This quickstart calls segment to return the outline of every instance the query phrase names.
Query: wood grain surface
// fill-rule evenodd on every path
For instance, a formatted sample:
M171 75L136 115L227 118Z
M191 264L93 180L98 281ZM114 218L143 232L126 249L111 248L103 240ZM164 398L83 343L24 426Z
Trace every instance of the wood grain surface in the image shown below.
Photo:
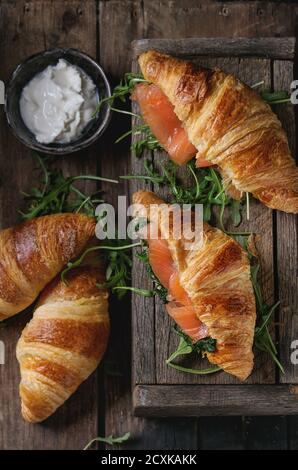
M178 43L176 39L147 39L137 40L132 43L134 55L137 56L149 49L153 49L162 52L166 50L168 54L172 54L179 57L181 56L196 57L201 55L203 50L205 56L212 57L243 57L250 56L255 57L257 51L259 57L278 59L294 59L295 49L295 38L228 38L224 39L215 37L211 42L209 38L201 38L196 38L180 39Z
M282 361L285 366L285 374L280 376L280 381L284 383L298 383L297 371L297 365L293 364L290 359L293 350L297 348L298 343L298 277L297 273L298 259L298 232L297 217L291 217L286 213L276 212L274 222L277 242L275 263L277 296L279 296L281 302L280 306L278 319L279 327L279 347ZM294 74L292 63L288 61L275 61L273 69L273 81L275 89L289 89L294 78ZM295 117L294 108L291 104L280 107L276 111L280 119L284 122L288 135L290 147L294 156L296 153L296 146L297 134L295 137ZM292 333L297 332L296 337Z
M201 384L199 385L137 385L134 390L133 399L135 412L137 416L151 417L188 416L221 416L250 415L297 414L298 392L298 386L286 385L206 385ZM274 400L275 406L271 407Z
M0 330L0 339L5 341L7 362L0 369L0 449L54 449L81 448L95 435L119 435L130 430L132 437L123 448L172 449L285 448L298 449L298 417L230 417L147 419L133 417L132 412L130 365L131 361L131 336L130 304L128 300L124 303L115 302L111 305L112 335L104 369L93 375L58 413L44 424L35 426L24 424L19 415L18 385L19 375L15 357L15 345L20 332L30 315L21 315L13 319L8 327ZM108 74L112 84L117 83L125 71L131 70L131 41L141 38L232 37L283 37L295 35L298 5L294 3L272 2L224 2L188 0L68 0L62 1L42 0L26 1L0 0L0 55L1 63L0 78L6 81L17 64L31 54L43 49L58 46L68 46L80 48L99 60ZM31 187L34 182L33 161L30 153L10 135L0 106L0 221L2 228L18 221L17 210L23 203L19 191ZM114 116L109 130L95 146L77 155L62 158L58 163L68 174L96 172L113 177L129 172L129 144L114 146L114 139L131 124ZM117 194L127 194L127 184L106 187L106 199L115 201ZM268 287L272 283L269 274Z

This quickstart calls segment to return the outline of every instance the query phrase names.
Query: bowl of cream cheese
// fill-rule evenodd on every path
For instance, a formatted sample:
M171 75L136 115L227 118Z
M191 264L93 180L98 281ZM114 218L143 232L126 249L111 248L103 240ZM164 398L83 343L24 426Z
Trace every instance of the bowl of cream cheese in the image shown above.
M107 127L110 119L110 107L107 99L111 96L109 83L103 70L91 57L84 53L75 49L58 49L47 50L30 57L16 68L6 90L6 98L5 107L8 124L17 138L28 147L40 152L51 154L68 154L79 150L90 145L98 139Z

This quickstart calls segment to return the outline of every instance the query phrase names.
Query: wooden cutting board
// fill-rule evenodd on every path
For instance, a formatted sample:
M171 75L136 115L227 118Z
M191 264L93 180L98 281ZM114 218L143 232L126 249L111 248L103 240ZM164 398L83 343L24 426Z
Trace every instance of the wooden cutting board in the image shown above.
M176 349L179 339L173 331L173 324L160 300L133 295L132 302L133 345L133 406L136 415L150 417L173 416L298 414L298 365L291 364L292 342L298 338L297 275L297 217L269 209L254 199L250 205L250 221L244 219L237 231L252 231L260 235L258 246L261 268L261 282L265 300L270 304L280 300L280 306L271 329L286 374L282 375L268 355L255 350L255 366L252 374L244 384L225 372L202 376L187 374L166 366L166 359ZM210 68L217 67L234 74L249 85L264 81L263 88L275 90L290 90L290 85L293 80L293 70L295 51L295 38L222 39L199 38L178 40L148 39L132 42L133 59L132 70L139 71L136 57L145 50L154 49L181 57ZM274 107L287 133L292 151L295 152L295 124L294 105L282 104ZM143 163L145 158L151 161L167 161L165 152L148 153L138 160L133 154L131 158L132 174L144 174ZM132 282L135 287L150 289L151 285L142 263L134 258ZM131 193L142 188L154 190L162 197L168 198L168 192L163 188L156 188L135 179L130 185ZM195 367L208 368L208 361L204 360ZM180 175L185 178L183 168Z

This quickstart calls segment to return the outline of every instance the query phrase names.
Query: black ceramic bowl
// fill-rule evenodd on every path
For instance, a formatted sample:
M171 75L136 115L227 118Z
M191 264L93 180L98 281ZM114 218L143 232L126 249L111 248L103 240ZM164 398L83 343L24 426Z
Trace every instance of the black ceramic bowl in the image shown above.
M81 134L78 139L68 143L59 143L43 144L38 142L33 134L25 125L21 117L19 104L21 93L25 85L37 74L50 65L56 65L59 59L63 58L70 63L81 68L93 81L97 88L99 99L111 96L110 86L103 70L93 59L84 53L75 49L58 49L47 50L30 57L16 68L6 90L6 99L5 108L7 120L10 127L15 136L26 146L37 151L55 155L59 154L63 155L78 151L96 141L104 131L108 125L110 118L110 108L107 103L103 104L98 114L86 127Z

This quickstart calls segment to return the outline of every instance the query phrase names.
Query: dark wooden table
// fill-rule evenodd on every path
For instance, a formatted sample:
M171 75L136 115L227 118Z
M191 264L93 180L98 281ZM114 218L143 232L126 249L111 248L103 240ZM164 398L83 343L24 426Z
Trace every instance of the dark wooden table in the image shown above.
M4 341L6 349L6 364L0 367L0 449L80 449L92 438L98 435L120 435L130 430L132 437L125 447L132 449L298 449L298 417L224 417L192 419L155 419L149 420L134 418L131 412L130 352L131 348L130 317L129 300L120 303L115 301L111 304L112 335L105 363L56 414L44 424L32 426L24 423L20 417L18 393L19 374L15 356L15 346L21 330L30 317L30 311L11 320L6 328L0 330L0 339ZM75 47L87 52L99 61L114 84L131 67L130 42L137 38L223 37L294 36L298 9L298 2L222 2L187 0L81 0L45 0L25 1L1 0L0 5L0 79L6 81L17 64L33 53L56 46ZM0 115L0 222L2 229L19 221L18 210L23 204L20 190L29 189L34 182L34 165L31 152L18 143L8 130L1 108ZM129 171L129 146L115 146L113 142L122 130L124 122L114 117L108 132L96 145L79 154L60 159L58 164L68 174L96 173L109 177L116 177ZM118 187L104 186L107 202L115 202L117 194L125 194L127 190L123 182Z

